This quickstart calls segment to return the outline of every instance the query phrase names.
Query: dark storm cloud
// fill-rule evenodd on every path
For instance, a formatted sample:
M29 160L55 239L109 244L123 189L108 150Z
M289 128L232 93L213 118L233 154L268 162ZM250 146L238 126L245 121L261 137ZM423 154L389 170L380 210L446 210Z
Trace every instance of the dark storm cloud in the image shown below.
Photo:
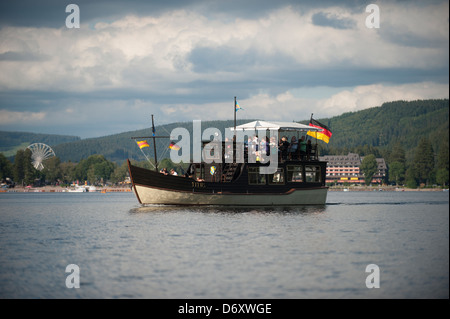
M65 19L70 13L65 12L66 6L71 3L79 5L80 11L80 18L82 23L87 23L94 20L113 19L129 14L141 15L142 14L157 15L167 10L180 9L192 4L196 0L176 0L154 1L130 0L131 1L99 0L95 1L89 0L57 1L59 0L20 0L16 1L0 1L0 25L4 26L6 25L32 27L48 27L59 28L65 26Z
M442 38L434 34L430 34L422 35L412 34L403 30L399 30L393 27L386 23L380 31L381 38L389 42L409 47L419 48L436 47L440 47L445 48L446 44L442 42ZM444 56L448 56L448 44L447 47L447 54Z
M50 57L46 55L41 55L33 53L25 52L20 52L8 51L0 54L0 61L14 61L18 62L35 61L33 62L40 61L45 61L50 59Z
M268 12L288 5L300 11L313 7L324 8L337 5L353 9L358 12L368 4L370 0L352 0L340 1L324 0L320 1L308 0L299 1L293 0L280 0L276 1L270 0L230 0L226 1L218 0L131 0L127 1L115 0L76 0L70 1L48 0L20 0L16 1L0 1L0 26L50 27L57 28L65 26L65 19L70 13L65 12L66 6L71 3L79 5L81 23L88 23L92 21L107 20L113 20L128 14L157 16L170 10L183 9L194 10L203 14L214 15L226 14L233 18L256 18Z
M255 50L251 49L243 53L238 53L235 48L226 47L221 47L212 48L210 47L198 47L193 49L187 58L193 65L193 71L200 73L212 73L221 71L228 72L238 72L244 69L247 71L253 67L263 67L266 65L273 65L274 62L283 60L283 64L291 62L289 57L284 57L276 56L278 57L265 56L259 53Z
M331 27L333 28L340 29L350 29L354 28L356 24L353 20L345 19L340 19L336 17L333 17L321 12L318 13L313 15L312 20L312 21L314 25Z
M273 10L289 6L300 12L315 8L326 8L334 6L343 7L356 13L364 12L366 5L379 2L374 0L252 0L164 0L131 0L127 1L117 0L72 0L68 1L52 0L19 0L15 1L0 1L0 26L50 27L57 28L65 26L65 20L68 15L65 11L67 5L73 3L78 5L80 9L81 23L89 23L93 21L105 21L114 20L128 14L140 16L145 15L157 16L165 12L178 9L186 9L213 16L218 15L226 15L230 18L257 18ZM320 25L338 28L350 28L349 21L330 18L320 13L315 15L313 23ZM418 0L410 0L406 1L398 0L389 2L410 5L421 6L441 2L441 0L432 0L428 1Z
M424 81L430 81L445 82L448 78L448 74L444 69L421 70L416 69L388 68L384 69L338 68L318 70L314 69L307 69L286 65L285 67L274 70L267 71L255 69L247 71L249 76L242 80L223 80L218 77L216 81L204 80L195 80L184 83L173 83L170 91L155 91L127 88L117 88L109 90L97 90L90 92L86 92L81 95L77 92L62 92L58 90L36 91L16 91L0 92L1 105L5 106L16 111L27 112L39 111L56 112L70 106L73 101L87 101L91 103L109 101L133 101L137 100L150 101L156 105L177 104L213 103L236 95L241 97L249 96L254 92L260 90L274 96L285 92L286 88L326 86L331 88L348 87L388 82L394 85ZM182 90L187 93L173 94L175 90Z

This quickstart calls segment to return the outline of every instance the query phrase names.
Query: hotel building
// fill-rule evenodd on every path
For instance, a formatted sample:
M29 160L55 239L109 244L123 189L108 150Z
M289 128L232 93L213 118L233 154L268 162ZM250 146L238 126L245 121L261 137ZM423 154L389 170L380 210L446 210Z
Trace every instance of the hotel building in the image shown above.
M360 157L358 154L350 153L347 155L328 155L319 157L321 161L327 161L326 178L326 183L336 183L341 184L345 183L356 184L363 184L365 180L363 172L360 169L361 164L364 157ZM386 164L384 158L377 158L378 169L377 173L373 176L372 183L377 184L382 184L386 174Z

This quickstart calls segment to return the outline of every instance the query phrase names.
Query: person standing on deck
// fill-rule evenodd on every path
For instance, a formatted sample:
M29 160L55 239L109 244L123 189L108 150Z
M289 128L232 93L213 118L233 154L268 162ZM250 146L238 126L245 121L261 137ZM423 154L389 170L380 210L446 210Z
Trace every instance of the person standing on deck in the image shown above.
M306 155L306 143L305 138L303 135L300 140L300 159L303 160Z

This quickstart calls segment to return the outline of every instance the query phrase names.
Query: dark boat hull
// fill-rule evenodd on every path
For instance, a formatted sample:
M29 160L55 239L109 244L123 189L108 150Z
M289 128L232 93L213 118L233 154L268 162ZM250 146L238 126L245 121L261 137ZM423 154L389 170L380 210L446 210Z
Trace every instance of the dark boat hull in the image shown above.
M235 206L276 206L283 205L287 206L300 205L324 205L326 201L328 187L324 186L323 183L285 183L284 185L268 186L270 185L262 186L248 185L247 180L247 175L244 174L234 182L225 183L219 182L198 182L191 178L178 176L164 175L157 172L141 168L131 165L128 160L129 170L133 189L140 203L146 205L150 204L169 205L219 205L224 206L228 205Z

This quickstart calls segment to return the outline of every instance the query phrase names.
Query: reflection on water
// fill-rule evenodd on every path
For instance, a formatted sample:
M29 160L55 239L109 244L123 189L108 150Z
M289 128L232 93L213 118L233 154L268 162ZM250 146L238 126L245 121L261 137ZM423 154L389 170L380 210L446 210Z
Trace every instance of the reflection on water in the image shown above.
M259 207L237 206L190 206L164 205L150 205L134 208L129 210L129 214L148 213L163 213L178 212L182 211L186 213L206 213L213 214L211 213L234 214L242 213L279 214L315 214L324 212L326 208L326 205L297 206L283 206L279 207L269 206L265 207L263 206Z

